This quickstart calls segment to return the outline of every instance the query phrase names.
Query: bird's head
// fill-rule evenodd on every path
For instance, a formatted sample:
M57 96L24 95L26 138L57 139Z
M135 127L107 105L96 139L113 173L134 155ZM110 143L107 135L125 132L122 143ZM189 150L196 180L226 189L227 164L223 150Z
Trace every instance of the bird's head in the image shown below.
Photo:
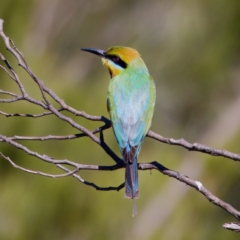
M120 46L116 46L108 49L106 51L98 49L92 48L82 48L81 50L89 52L97 55L101 57L102 57L102 61L104 65L108 68L111 77L114 77L122 72L128 68L142 68L147 71L147 69L137 50L127 47Z

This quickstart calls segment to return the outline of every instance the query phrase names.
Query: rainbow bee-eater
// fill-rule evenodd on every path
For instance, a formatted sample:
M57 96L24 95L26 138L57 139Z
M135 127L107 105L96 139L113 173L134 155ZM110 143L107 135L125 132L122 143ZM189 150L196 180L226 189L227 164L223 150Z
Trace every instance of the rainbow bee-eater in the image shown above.
M110 48L106 51L92 48L83 48L82 50L95 54L101 57L104 65L108 68L111 78L107 96L107 106L111 119L114 132L124 161L126 166L125 177L125 197L133 199L133 217L137 212L136 205L134 199L139 198L138 173L138 165L137 160L144 138L148 131L151 125L154 109L156 94L155 85L153 80L149 73L147 68L139 53L134 49L128 47L116 46Z

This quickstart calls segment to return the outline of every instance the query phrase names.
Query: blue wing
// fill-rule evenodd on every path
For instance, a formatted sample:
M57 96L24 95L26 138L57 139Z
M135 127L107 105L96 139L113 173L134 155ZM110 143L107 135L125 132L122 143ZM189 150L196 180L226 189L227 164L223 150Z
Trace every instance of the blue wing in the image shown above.
M129 148L135 146L141 145L143 138L146 134L150 127L154 108L155 96L155 87L153 82L148 75L140 75L142 76L135 75L133 79L131 74L131 78L119 79L115 77L113 82L110 84L108 96L108 102L110 110L111 119L113 124L114 132L116 136L120 149Z

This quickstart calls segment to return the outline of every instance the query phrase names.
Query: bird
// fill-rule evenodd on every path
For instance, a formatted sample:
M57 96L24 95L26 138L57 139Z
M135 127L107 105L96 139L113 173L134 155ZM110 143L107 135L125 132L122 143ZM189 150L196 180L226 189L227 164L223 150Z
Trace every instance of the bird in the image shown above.
M156 90L154 82L143 60L137 50L129 47L119 46L109 47L106 51L95 48L81 48L81 50L92 53L101 57L103 65L107 67L110 75L110 82L107 95L107 107L112 123L113 130L124 162L126 167L125 174L125 198L129 198L133 200L133 207L132 216L137 215L137 209L135 199L139 198L138 167L138 156L145 137L151 125L155 106L156 94Z

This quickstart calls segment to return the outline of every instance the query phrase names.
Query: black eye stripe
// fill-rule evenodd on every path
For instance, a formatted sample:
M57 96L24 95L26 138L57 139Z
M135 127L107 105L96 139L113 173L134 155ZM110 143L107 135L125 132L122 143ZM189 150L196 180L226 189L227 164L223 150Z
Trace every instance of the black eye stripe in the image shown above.
M127 69L127 64L119 57L115 55L106 55L106 58L112 61L116 64L125 69L126 67Z

